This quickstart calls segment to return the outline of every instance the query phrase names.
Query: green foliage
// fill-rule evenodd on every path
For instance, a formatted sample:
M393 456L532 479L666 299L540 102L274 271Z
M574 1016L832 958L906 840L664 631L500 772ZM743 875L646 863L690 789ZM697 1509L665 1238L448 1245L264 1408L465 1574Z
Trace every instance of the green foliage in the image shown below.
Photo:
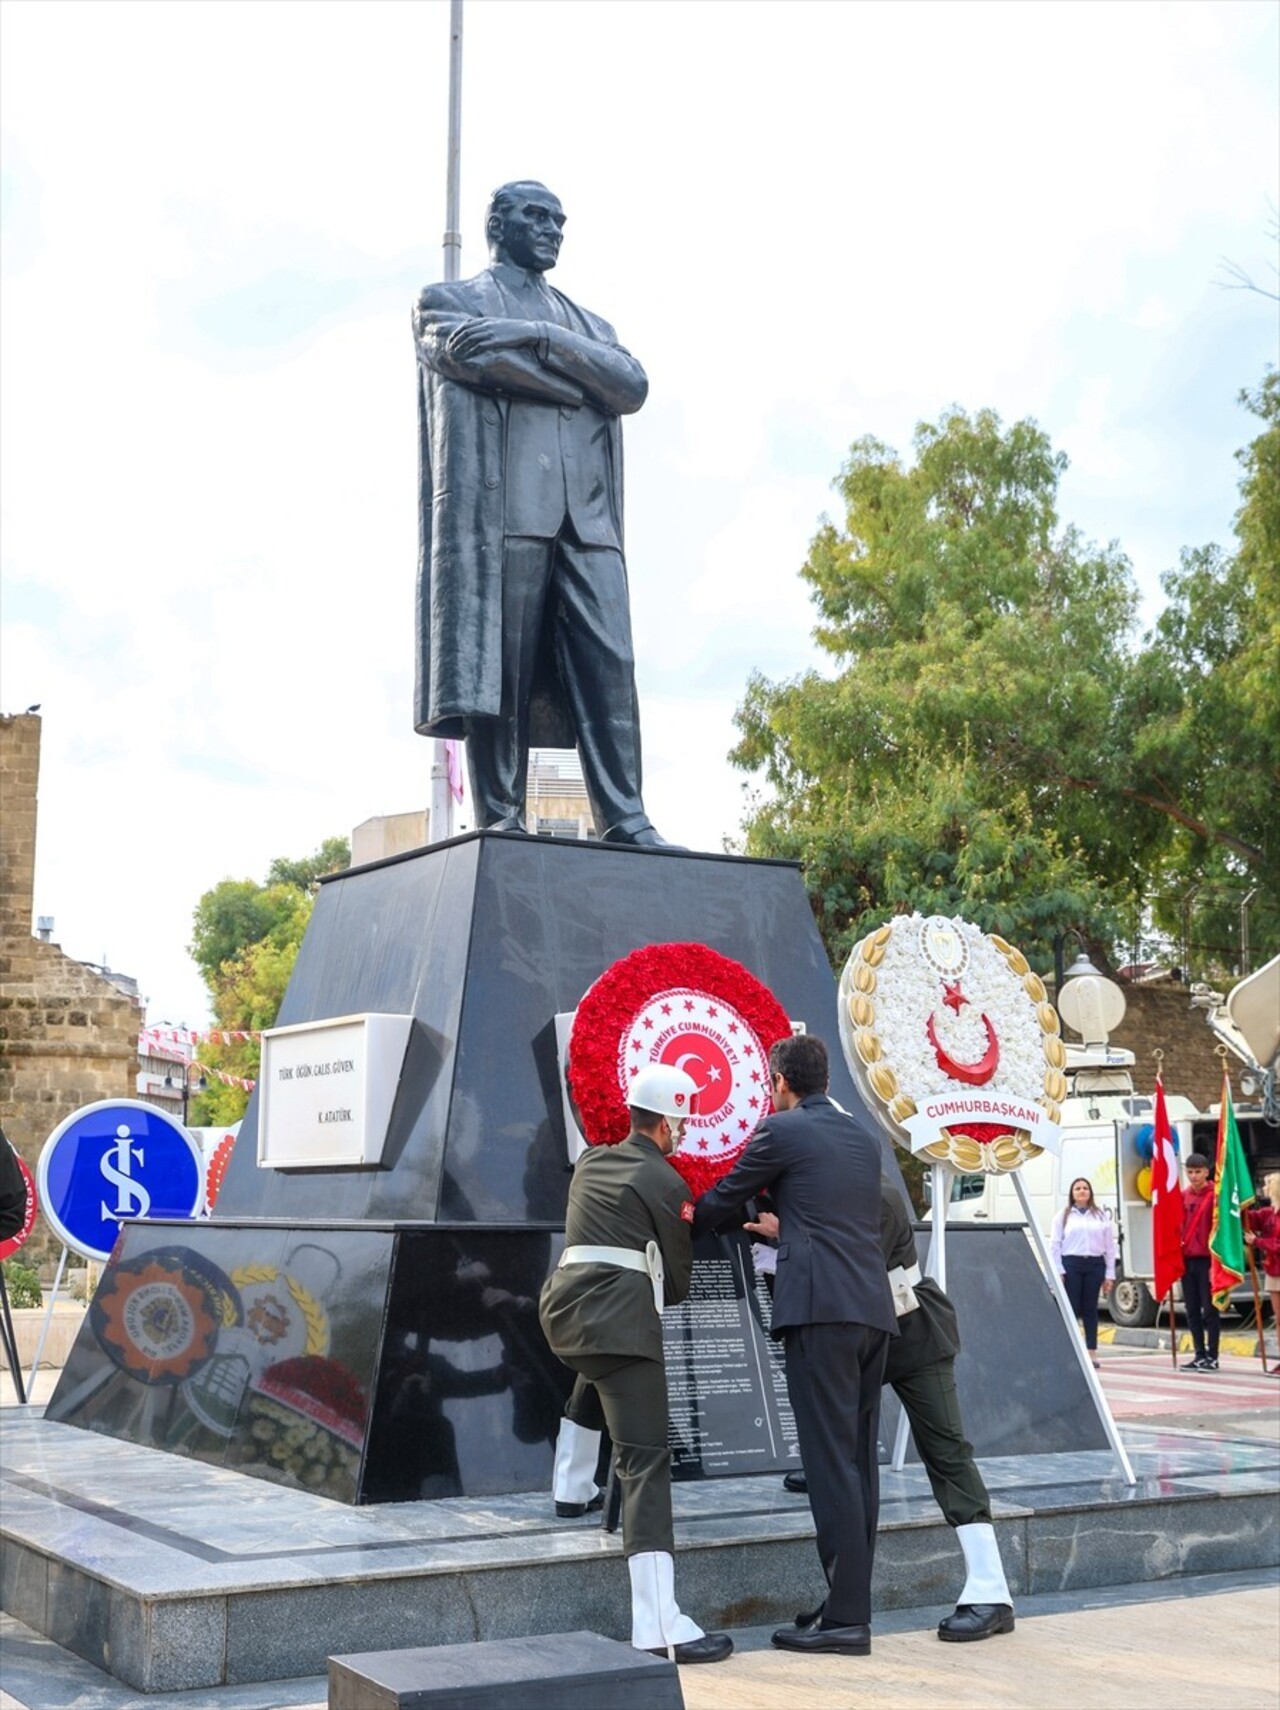
M301 859L279 858L272 862L265 884L225 879L201 897L194 914L194 936L190 949L209 990L217 1030L258 1032L274 1023L309 920L320 875L344 868L350 860L346 839L329 838L314 855ZM189 1119L196 1125L231 1124L242 1116L249 1094L209 1076L206 1089L192 1100ZM209 1067L243 1079L257 1079L260 1053L256 1039L202 1046L202 1059Z
M825 522L802 569L823 619L815 638L843 669L832 679L813 672L785 685L754 677L736 719L742 737L731 759L743 768L762 769L773 794L746 826L748 852L791 855L806 860L811 899L829 951L837 962L866 927L902 910L960 913L1008 937L1049 967L1053 933L1068 924L1097 937L1110 922L1109 887L1129 876L1130 856L1086 793L1061 813L1062 790L1044 762L1067 748L1082 759L1102 753L1136 599L1127 563L1114 547L1099 552L1057 525L1056 490L1065 460L1032 421L1003 432L995 414L952 411L917 430L912 468L874 439L857 442L837 484L847 505L844 528Z
M325 840L314 855L302 859L276 858L271 864L267 877L268 886L279 884L291 885L314 895L321 877L347 868L350 864L350 842L344 837L332 837Z
M43 1305L43 1294L37 1272L15 1256L3 1262L3 1273L10 1304L13 1309L38 1308Z
M235 880L227 878L201 897L194 914L193 939L188 949L211 993L214 989L221 967L241 953L246 946L267 934L276 922L277 912L264 887L249 879Z
M1214 546L1184 551L1178 568L1164 576L1167 605L1132 673L1139 710L1132 718L1134 783L1170 821L1161 892L1154 900L1156 920L1171 932L1179 931L1182 902L1192 891L1191 938L1200 972L1227 977L1237 969L1241 904L1251 890L1250 934L1253 950L1280 945L1280 375L1271 370L1255 393L1242 392L1241 400L1266 426L1238 456L1244 472L1236 524L1238 551L1231 557Z
M1280 938L1280 823L1280 385L1274 372L1245 401L1266 427L1244 452L1236 557L1211 547L1188 553L1164 582L1169 604L1141 650L1132 646L1137 594L1128 562L1114 543L1101 549L1058 520L1056 491L1067 460L1031 420L1004 429L994 412L953 410L917 429L911 466L876 439L856 441L836 486L846 507L842 524L823 521L802 571L821 619L814 636L833 666L780 684L754 675L738 712L734 764L761 773L768 789L744 825L747 852L803 859L813 908L834 961L872 924L909 909L961 914L1019 944L1042 971L1050 967L1053 935L1071 925L1104 955L1150 911L1157 927L1171 928L1187 887L1200 886L1204 947L1235 944L1239 899L1254 884L1254 951Z

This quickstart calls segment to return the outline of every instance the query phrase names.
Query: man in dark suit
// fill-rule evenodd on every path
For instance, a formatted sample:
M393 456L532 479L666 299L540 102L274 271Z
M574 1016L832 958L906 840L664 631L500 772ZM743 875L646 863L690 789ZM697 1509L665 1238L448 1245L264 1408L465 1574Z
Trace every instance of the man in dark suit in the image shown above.
M544 282L558 258L565 218L560 202L542 184L524 180L495 191L485 220L492 265L472 280L427 286L415 307L421 461L416 727L422 735L465 739L478 826L523 832L529 746L578 747L596 827L607 842L662 844L642 807L639 724L623 545L621 417L642 407L649 383L640 364L619 344L611 326Z
M822 1040L805 1034L774 1043L769 1061L775 1112L760 1125L729 1175L697 1202L694 1235L740 1217L744 1201L767 1187L780 1220L773 1304L773 1334L784 1337L787 1380L828 1592L824 1605L804 1624L777 1630L772 1641L782 1649L864 1655L870 1651L870 1589L878 1513L877 1421L887 1345L896 1328L894 1305L879 1240L881 1150L876 1137L827 1098L828 1056Z
M890 1342L884 1377L902 1404L933 1492L947 1522L954 1528L966 1562L966 1579L954 1612L939 1623L938 1637L951 1643L976 1641L1014 1631L1014 1613L993 1524L989 1495L964 1432L953 1371L960 1340L954 1305L934 1279L921 1275L912 1228L899 1191L882 1181L880 1243L894 1298L899 1334ZM778 1236L778 1219L764 1210L744 1228L767 1241ZM808 1488L804 1472L787 1474L785 1488L802 1493Z

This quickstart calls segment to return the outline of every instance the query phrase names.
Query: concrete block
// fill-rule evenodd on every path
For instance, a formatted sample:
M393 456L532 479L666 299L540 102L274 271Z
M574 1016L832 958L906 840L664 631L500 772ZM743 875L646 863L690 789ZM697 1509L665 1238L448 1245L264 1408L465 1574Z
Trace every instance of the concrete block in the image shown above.
M684 1710L677 1666L595 1633L580 1631L535 1637L342 1656L329 1658L329 1710Z

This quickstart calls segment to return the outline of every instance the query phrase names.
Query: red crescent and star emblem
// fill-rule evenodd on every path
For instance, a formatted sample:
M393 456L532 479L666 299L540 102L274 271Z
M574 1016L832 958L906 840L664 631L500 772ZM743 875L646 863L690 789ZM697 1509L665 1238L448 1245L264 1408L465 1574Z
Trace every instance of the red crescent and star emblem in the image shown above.
M620 1040L618 1068L619 1086L625 1100L629 1083L647 1066L660 1063L688 1073L698 1087L697 1107L687 1120L684 1147L718 1163L735 1158L770 1107L765 1068L767 1056L750 1025L729 1001L692 988L676 987L655 994L637 1012Z
M995 1076L999 1063L999 1040L991 1020L984 1012L981 1017L987 1040L986 1050L978 1060L966 1063L958 1060L947 1051L938 1038L933 1013L927 1018L926 1030L939 1070L961 1083L976 1086L983 1086ZM964 996L958 980L954 982L943 982L943 1005L957 1013L970 1001Z

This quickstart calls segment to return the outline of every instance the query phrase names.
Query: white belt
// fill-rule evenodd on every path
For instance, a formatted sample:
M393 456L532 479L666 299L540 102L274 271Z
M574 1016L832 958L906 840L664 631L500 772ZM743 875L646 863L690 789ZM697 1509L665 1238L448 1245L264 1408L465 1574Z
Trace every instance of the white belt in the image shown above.
M567 1246L563 1251L559 1261L560 1268L572 1265L598 1263L633 1270L649 1276L653 1287L655 1309L661 1314L664 1302L664 1273L661 1253L656 1241L650 1241L643 1252L635 1249L601 1245L578 1244Z
M918 1302L913 1286L921 1281L921 1272L919 1264L907 1268L900 1266L892 1268L887 1272L893 1297L896 1316L901 1317L918 1308Z

